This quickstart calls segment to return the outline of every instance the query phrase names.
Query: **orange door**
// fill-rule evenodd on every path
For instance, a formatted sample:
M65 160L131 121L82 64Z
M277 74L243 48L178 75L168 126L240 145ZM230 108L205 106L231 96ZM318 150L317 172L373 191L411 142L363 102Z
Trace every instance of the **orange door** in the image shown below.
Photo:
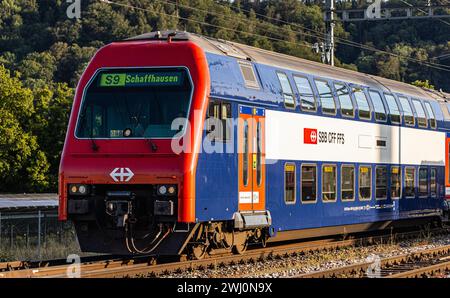
M446 138L446 144L445 153L446 157L445 166L445 196L446 198L450 198L450 138Z
M238 136L238 165L239 193L238 198L240 211L258 211L265 210L265 142L264 138L265 132L265 110L263 109L244 106L239 106L239 113Z

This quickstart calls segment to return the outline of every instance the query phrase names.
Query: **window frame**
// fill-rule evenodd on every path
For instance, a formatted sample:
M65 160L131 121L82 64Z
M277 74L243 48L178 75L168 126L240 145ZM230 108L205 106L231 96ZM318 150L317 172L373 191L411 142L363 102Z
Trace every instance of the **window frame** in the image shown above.
M240 71L244 82L244 86L247 88L256 90L260 90L261 89L257 74L256 73L253 63L248 62L239 60L238 62ZM246 67L250 67L252 71L253 75L255 79L255 84L251 83L253 84L250 85L247 83L251 81L249 81L245 80L245 78L244 73L242 68L243 66Z
M376 165L375 168L375 199L376 201L380 201L387 200L388 196L388 192L390 191L389 185L388 174L388 166L386 165ZM378 198L376 193L378 184L377 183L377 169L380 168L385 168L386 170L386 184L385 186L386 190L386 194L384 197Z
M407 126L414 127L416 126L416 116L414 115L414 111L408 98L409 97L407 97L403 95L398 95L398 98L402 112L403 123ZM411 124L410 124L405 120L405 116L409 116L410 115L405 115L405 113L403 105L401 99L404 98L408 104L409 108L410 107L413 119L413 123Z
M333 86L335 94L336 94L337 100L339 103L339 108L341 116L347 118L351 119L355 119L356 115L356 111L355 104L353 101L351 94L351 88L346 84L342 82L337 81L333 81ZM342 112L342 105L340 97L338 93L338 89L339 90L336 86L336 84L344 86L347 89L349 98L352 105L352 116L347 115Z
M358 110L358 119L360 120L367 121L371 121L373 117L372 116L372 109L371 102L369 102L369 98L367 96L363 87L358 87L352 86L351 88L351 92L354 97L356 105L356 107ZM361 111L359 105L358 106L358 101L355 90L358 90L356 89L360 89L365 98L369 108L369 118L361 117L360 112Z
M402 110L394 94L388 93L383 93L383 95L387 104L387 106L389 113L389 120L391 124L397 124L401 125L403 122L403 115ZM387 96L391 96L393 99L395 104L396 104L398 112L399 112L398 117L399 115L399 121L393 121L391 116L392 116L390 107L388 101Z
M285 205L295 205L297 200L296 191L297 193L297 185L296 168L296 164L293 162L285 162L284 165L284 172L283 170L284 178L284 201ZM294 166L294 172L293 170L294 176L294 200L289 202L286 199L286 172L287 174L286 167L287 165L291 165Z
M244 119L243 126L243 147L246 150L242 152L243 156L242 157L242 179L243 177L242 185L246 186L246 188L249 184L249 180L250 173L248 169L250 160L249 160L248 156L250 151L249 148L250 144L249 135L249 129L250 127L247 119ZM245 133L246 129L244 128L247 128L247 137L245 137ZM245 160L247 164L245 165Z
M432 106L430 102L423 100L424 104L426 113L428 115L429 127L432 129L437 129L437 120L435 115L435 111L434 111ZM429 114L431 110L432 116L432 118ZM434 125L430 124L433 122L431 121L434 121ZM430 111L428 110L427 106L429 107Z
M320 106L321 112L322 114L327 115L336 116L337 114L337 109L338 109L334 95L334 94L333 90L328 80L319 78L314 78L314 84L317 92L318 98L320 102ZM323 105L319 90L319 89L316 83L317 81L320 82L325 83L328 87L330 91L332 102L333 100L334 106L334 113L329 112L325 112L323 109Z
M399 200L402 198L403 192L403 173L400 165L394 165L396 166L391 166L390 168L389 177L390 175L389 184L389 196L391 200ZM400 191L399 196L396 197L392 197L392 170L393 168L397 168L400 176L399 178L400 184Z
M293 74L293 77L295 85L296 88L300 99L300 110L304 112L313 113L317 113L318 109L317 98L310 80L307 76L297 74ZM312 93L312 96L314 100L314 110L304 109L302 105L302 97L297 83L296 78L301 78L306 79L309 85L309 87Z
M419 166L418 171L417 181L418 181L417 189L418 197L421 198L427 198L430 194L430 185L429 185L431 181L430 182L429 176L430 172L427 166ZM425 195L420 193L420 172L421 170L425 170L426 172L426 177L425 181L426 181L427 192Z
M412 199L416 198L416 167L412 166L405 166L404 169L403 184L404 182L402 189L406 188L406 173L407 169L412 169L414 170L413 187L414 191L414 195L412 196L407 196L406 193L402 193L403 196L404 194L404 198L408 199Z
M300 166L300 200L301 204L316 204L318 200L318 175L317 170L318 168L317 163L302 163ZM306 200L308 201L303 200L303 188L302 184L303 180L303 170L302 172L303 166L315 167L315 175L316 173L315 180L315 199L313 200Z
M388 119L389 118L383 98L380 92L374 89L370 89L370 88L366 91L368 91L368 94L373 107L374 118L376 122L385 123L387 123ZM385 119L383 120L377 119L377 112L375 108L374 101L371 95L371 93L375 93L378 94L379 97L384 110Z
M340 178L341 176L340 193L340 197L342 202L354 202L356 199L356 172L355 170L356 168L354 164L342 164L341 167ZM351 168L353 168L353 195L352 199L343 199L343 194L342 196L343 188L343 169L344 167Z
M359 165L358 168L358 197L359 201L371 201L373 196L373 180L372 165ZM360 190L361 190L360 171L360 169L363 167L367 167L369 168L370 176L370 194L369 198L362 198Z
M224 120L233 119L232 103L228 101L218 99L214 98L210 98L207 111L207 121L210 117L211 119L210 108L211 104L216 103L220 104L219 105L219 114L220 114L218 119L222 121L222 125L224 125L222 115L222 111L223 113L222 107L228 105L230 109L229 108L230 113L230 117ZM222 138L217 138L211 139L209 136L209 130L206 130L206 136L210 142L217 142L224 143L224 144L232 142L232 137L233 133L232 131L233 127L230 127L230 129L228 129L226 121L225 122L225 126L222 127L223 131L222 132ZM229 131L229 135L227 134Z
M419 128L428 128L428 123L429 119L427 116L427 114L423 105L421 101L421 100L414 98L411 99L412 106L413 106L417 116L417 124ZM423 112L425 117L425 126L421 125L419 120L420 118L424 119L421 117L419 117L419 112L418 114L417 109L415 105L416 101L419 104L422 109Z
M296 97L291 83L289 79L289 76L284 72L280 71L276 71L276 74L281 87L282 94L283 98L283 103L285 108L288 109L295 110L297 105L296 101ZM291 93L285 93L285 91L283 88L283 84L282 84L280 79L280 75L285 76L289 84ZM285 95L291 95L293 99L293 106L292 106L286 104L286 99Z
M431 167L430 170L430 174L429 178L430 182L430 187L429 189L430 193L430 197L435 198L437 197L438 190L437 175L437 168L435 167ZM432 175L431 174L433 171L435 174L434 178L435 182L435 186L434 191L435 189L434 195L433 193L431 185L431 179Z
M337 188L338 184L337 186L338 179L337 166L336 164L328 163L323 163L321 167L321 186L322 184L321 191L321 197L322 203L333 203L337 202L337 195L338 193ZM335 196L334 200L324 200L323 194L324 186L324 181L323 177L324 169L327 165L328 166L334 167L335 173Z

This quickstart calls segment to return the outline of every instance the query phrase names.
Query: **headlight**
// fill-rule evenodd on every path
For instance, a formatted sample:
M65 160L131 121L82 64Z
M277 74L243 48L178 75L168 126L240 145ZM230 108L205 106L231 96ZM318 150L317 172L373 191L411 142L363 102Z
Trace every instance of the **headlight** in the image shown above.
M167 192L167 187L164 185L160 185L162 186L159 186L158 190L158 194L163 195L165 195Z
M168 189L168 193L171 195L175 194L175 190L176 190L174 186L170 186Z
M89 193L89 189L88 185L82 184L70 184L69 187L69 194L72 195L86 195Z
M169 196L176 195L177 191L177 186L175 185L158 185L157 188L157 194L163 196Z

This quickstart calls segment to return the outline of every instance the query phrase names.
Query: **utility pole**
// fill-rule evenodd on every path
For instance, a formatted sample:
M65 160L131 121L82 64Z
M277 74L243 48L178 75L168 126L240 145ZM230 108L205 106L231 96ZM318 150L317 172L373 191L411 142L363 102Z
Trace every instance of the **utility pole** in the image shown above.
M335 27L334 20L334 13L335 9L334 2L336 0L325 0L326 2L325 20L326 28L326 37L325 41L324 52L326 63L332 66L334 66L334 25Z

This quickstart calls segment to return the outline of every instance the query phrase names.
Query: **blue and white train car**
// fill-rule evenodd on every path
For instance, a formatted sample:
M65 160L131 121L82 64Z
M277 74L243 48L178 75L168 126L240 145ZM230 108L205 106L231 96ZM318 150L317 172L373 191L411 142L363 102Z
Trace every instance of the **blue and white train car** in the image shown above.
M269 234L280 240L387 228L395 223L412 225L441 216L445 194L446 134L444 115L439 104L444 101L439 95L407 84L357 72L325 65L240 44L191 36L205 51L209 66L211 85L209 112L208 116L223 119L239 119L236 126L225 128L223 133L214 139L216 148L221 146L224 153L203 152L199 155L196 178L196 213L198 222L235 219L236 225L244 229L247 221L251 225L270 225ZM230 147L239 153L227 153L229 142L236 145ZM208 126L202 138L208 140Z

